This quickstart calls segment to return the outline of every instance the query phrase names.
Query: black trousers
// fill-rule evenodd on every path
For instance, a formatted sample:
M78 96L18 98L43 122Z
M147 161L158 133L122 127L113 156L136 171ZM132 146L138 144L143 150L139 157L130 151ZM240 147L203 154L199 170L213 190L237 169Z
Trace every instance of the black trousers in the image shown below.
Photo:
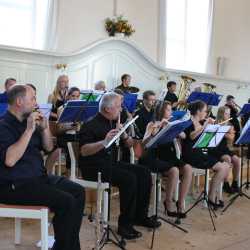
M120 214L118 222L118 226L122 226L133 225L137 219L137 221L143 220L147 215L149 206L151 186L152 184L151 174L149 170L142 166L138 165L134 165L122 162L117 163L112 165L112 168L110 168L106 165L101 167L91 166L87 165L85 169L81 163L82 176L86 179L92 181L96 181L98 171L102 172L102 181L106 182L110 182L112 186L116 186L119 190L120 200Z
M80 250L79 232L81 226L84 209L85 195L84 190L81 186L70 181L63 177L51 176L33 178L32 180L28 180L23 183L0 187L0 202L2 203L18 205L43 205L48 207L54 213L53 224L55 236L55 243L52 249L59 250Z

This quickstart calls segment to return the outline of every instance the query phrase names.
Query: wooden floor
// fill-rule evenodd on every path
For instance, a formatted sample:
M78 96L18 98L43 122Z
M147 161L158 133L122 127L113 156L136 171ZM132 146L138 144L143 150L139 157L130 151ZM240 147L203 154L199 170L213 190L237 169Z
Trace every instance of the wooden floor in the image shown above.
M217 229L214 233L209 217L208 211L200 205L189 214L187 219L183 221L182 226L187 229L190 233L184 233L167 224L163 224L161 228L156 233L154 248L156 250L210 250L250 250L250 200L243 198L239 198L229 210L223 215L218 214L218 218L215 220ZM0 250L32 250L39 249L34 245L40 238L40 229L38 221L27 220L23 222L22 241L21 246L14 246L14 225L12 219L4 219L0 218ZM94 239L94 226L85 217L80 234L82 249L90 249L93 247ZM127 242L127 249L138 250L149 249L150 247L152 232L148 231L143 228L138 227L137 229L143 232L143 237L135 242ZM112 211L117 214L118 201L114 199ZM111 245L107 245L104 249L118 249ZM67 233L67 229L65 227L65 233ZM49 232L53 232L51 228ZM116 222L115 218L112 219Z

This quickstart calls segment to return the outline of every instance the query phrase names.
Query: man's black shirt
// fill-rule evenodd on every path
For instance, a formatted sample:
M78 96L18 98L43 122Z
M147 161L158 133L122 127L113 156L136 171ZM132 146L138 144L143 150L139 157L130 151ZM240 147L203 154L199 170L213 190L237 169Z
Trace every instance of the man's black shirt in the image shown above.
M5 164L6 153L8 148L12 145L16 143L24 133L26 129L27 125L27 119L21 122L12 114L8 111L0 122L0 184L7 184L11 183L20 182L34 177L38 177L46 175L46 170L44 166L43 159L41 154L42 146L42 139L39 131L35 130L23 155L16 163L13 167L7 167Z
M153 120L154 110L148 111L144 106L136 112L134 116L139 115L139 117L135 122L138 128L140 133L140 137L143 138L144 135L146 130L147 124Z
M167 101L171 103L172 106L173 104L174 103L178 102L178 99L175 93L171 93L168 91L164 99L164 101ZM173 108L174 111L176 108Z
M100 113L99 113L89 121L84 124L81 128L80 133L80 147L86 144L93 143L100 141L105 139L106 135L110 130L115 128L116 126L116 121L111 121L107 119ZM86 156L80 156L80 163L82 167L87 168L89 166L104 167L108 167L107 164L110 164L110 149L108 150L104 148L95 154L94 155Z

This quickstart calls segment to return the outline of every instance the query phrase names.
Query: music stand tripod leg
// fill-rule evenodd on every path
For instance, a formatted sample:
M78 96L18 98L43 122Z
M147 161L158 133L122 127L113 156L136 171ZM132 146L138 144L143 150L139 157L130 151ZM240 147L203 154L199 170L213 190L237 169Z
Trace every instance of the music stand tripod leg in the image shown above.
M155 217L156 220L161 220L166 223L167 223L180 230L186 233L188 233L189 232L185 229L181 227L175 223L168 220L162 217L158 216L159 198L158 199L159 193L158 188L156 188L156 197L155 202L156 202L155 206L156 210ZM149 248L153 249L154 244L155 234L156 228L153 228L152 240L151 241L151 247ZM158 187L159 183L159 174L157 170L156 175L156 187Z

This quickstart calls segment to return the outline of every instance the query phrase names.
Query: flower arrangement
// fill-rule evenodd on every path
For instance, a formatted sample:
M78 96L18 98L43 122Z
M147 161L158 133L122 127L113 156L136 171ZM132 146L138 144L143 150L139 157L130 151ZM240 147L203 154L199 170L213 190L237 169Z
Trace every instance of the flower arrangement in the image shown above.
M126 36L128 37L132 35L135 31L132 26L132 25L128 23L128 20L124 19L123 16L120 16L112 18L107 18L105 21L105 28L109 35L110 36L115 36L116 33L122 33Z

